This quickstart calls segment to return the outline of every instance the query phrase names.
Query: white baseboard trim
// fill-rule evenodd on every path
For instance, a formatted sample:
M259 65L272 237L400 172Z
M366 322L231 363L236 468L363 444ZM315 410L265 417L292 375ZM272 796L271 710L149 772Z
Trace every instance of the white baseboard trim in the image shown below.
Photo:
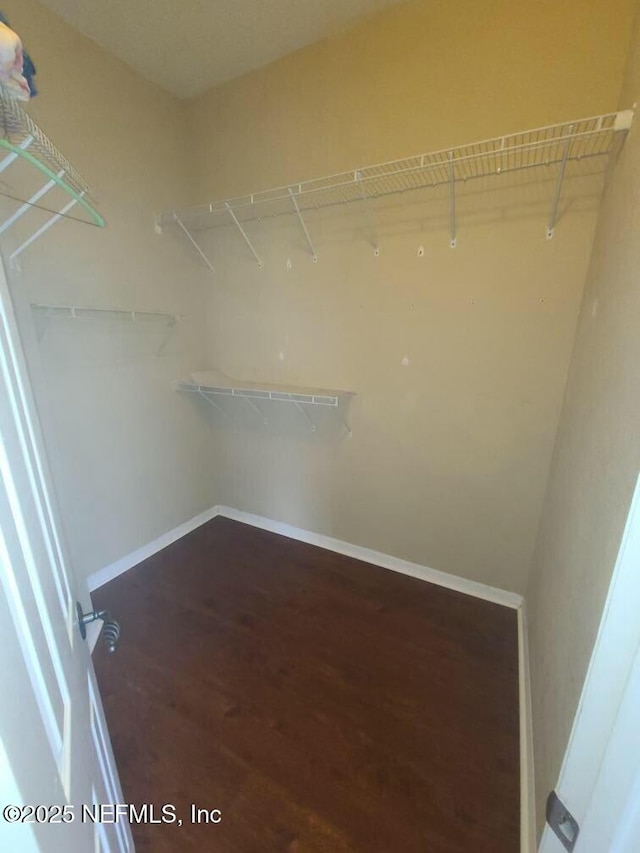
M93 591L217 516L221 516L338 553L428 582L515 609L520 607L523 599L521 595L410 562L370 549L239 510L221 505L216 505L151 542L89 576L88 581L89 592Z
M213 507L180 525L139 549L90 575L87 580L89 592L92 592L115 578L189 533L218 515L217 507Z
M444 587L512 608L520 608L522 601L522 596L518 594L466 579L404 560L376 551L269 519L225 506L217 506L215 514L234 520L351 557L367 563L382 567Z
M93 591L217 516L224 517L310 544L456 591L517 610L518 628L521 793L521 853L536 853L535 802L529 661L524 601L521 595L426 567L376 551L229 507L217 505L186 522L148 544L93 574L88 579L89 592ZM93 641L97 641L97 633Z
M524 600L518 611L519 688L520 753L521 803L521 853L535 853L537 844L534 763L531 697L526 607Z
M514 592L463 578L433 569L357 545L287 524L227 506L214 506L134 551L89 576L86 582L92 592L140 563L177 540L219 515L246 524L303 542L377 566L469 595L516 609L522 605L522 596Z

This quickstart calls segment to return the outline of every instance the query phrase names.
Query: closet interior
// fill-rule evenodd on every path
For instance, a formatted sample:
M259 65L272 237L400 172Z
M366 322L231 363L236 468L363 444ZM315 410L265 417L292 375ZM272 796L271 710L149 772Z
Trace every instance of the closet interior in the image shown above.
M637 300L630 272L637 260L629 233L637 222L638 82L634 0L586 0L578 14L571 0L533 4L364 1L317 16L315 35L285 39L268 59L254 31L278 40L255 0L244 3L247 24L224 34L236 18L187 4L171 37L160 10L148 29L135 2L128 32L120 2L109 20L57 0L6 1L7 12L38 62L38 96L20 103L0 76L0 247L42 428L81 612L105 607L122 624L118 652L94 654L117 761L142 786L146 775L122 754L135 735L124 718L119 679L141 714L151 707L166 739L180 712L205 743L219 730L229 739L228 784L240 789L236 852L255 850L251 809L269 814L268 850L377 851L364 816L388 794L406 824L402 850L478 850L535 850L545 824L544 800L556 781L612 569L613 533L587 545L592 530L621 530L638 456L625 437L634 424L630 374ZM431 672L439 717L457 721L469 740L471 782L487 769L494 801L517 787L507 818L481 794L469 808L456 799L456 776L443 767L443 795L421 768L437 752L436 713L419 721ZM302 754L316 736L327 752L316 757L324 785L303 784L297 801L292 778L313 776ZM212 714L196 709L195 688L177 689L192 660ZM178 638L174 652L157 636L150 602ZM271 753L286 756L269 777L257 732L267 730ZM281 828L269 810L276 787L287 805ZM242 61L222 66L225 43L244 45ZM197 629L216 637L209 672ZM453 727L442 754L463 763ZM422 848L432 809L444 827ZM479 814L486 807L496 814L493 837ZM169 678L156 661L164 654L177 674ZM380 818L379 830L388 845L392 826ZM604 506L583 495L601 487ZM315 836L303 809L320 818ZM156 62L165 53L172 83ZM140 648L127 650L128 627ZM134 693L144 680L148 703ZM202 37L190 26L201 15Z

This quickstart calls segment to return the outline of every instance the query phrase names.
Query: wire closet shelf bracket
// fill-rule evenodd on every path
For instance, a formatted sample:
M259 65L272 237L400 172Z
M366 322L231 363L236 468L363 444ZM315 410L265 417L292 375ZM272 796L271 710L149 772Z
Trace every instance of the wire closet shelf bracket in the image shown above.
M114 321L127 324L157 324L166 330L156 350L156 356L163 354L177 326L185 320L186 314L133 310L114 308L88 307L65 305L55 305L36 303L30 303L31 311L42 320L47 321L55 320L90 321ZM38 333L38 339L42 340L44 336L46 327L41 327Z
M175 210L164 213L158 221L158 230L173 224L180 228L211 271L215 272L215 266L194 235L198 232L227 225L235 225L258 265L262 267L262 260L245 226L254 221L289 214L297 218L313 262L319 257L304 215L310 211L343 204L357 203L362 205L367 219L371 220L370 200L409 191L449 185L449 243L455 249L457 241L456 184L473 179L540 167L558 166L558 170L546 230L547 239L553 238L567 164L571 161L607 157L626 136L632 124L633 109L548 126L402 159L215 202L181 211ZM373 240L374 254L379 254L378 242Z
M9 260L15 263L24 250L64 217L103 228L106 222L94 206L88 185L76 170L17 102L6 94L0 93L0 195L18 203L17 208L0 220L0 235L4 234L28 213L37 209L52 215L26 236L21 234L19 243L9 254ZM3 178L6 172L18 164L26 164L30 175L44 177L46 181L25 198L18 188L9 187ZM45 197L55 189L60 190L67 200L62 206L54 207L47 204Z
M239 383L230 379L228 384L205 385L195 381L176 381L175 386L176 391L191 392L197 394L219 411L226 414L219 401L223 398L233 397L242 399L246 404L260 415L265 426L269 423L258 401L271 401L279 403L288 403L294 406L307 420L312 432L316 432L317 426L308 408L319 406L335 408L348 437L352 438L352 430L340 404L354 396L354 392L329 389L317 389L288 386L262 385L258 383Z

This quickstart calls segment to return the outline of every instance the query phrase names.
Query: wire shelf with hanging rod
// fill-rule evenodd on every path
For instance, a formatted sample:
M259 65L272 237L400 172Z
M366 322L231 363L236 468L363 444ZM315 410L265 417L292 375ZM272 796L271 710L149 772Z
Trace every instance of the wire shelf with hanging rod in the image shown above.
M9 260L14 261L41 236L60 220L67 218L102 228L106 222L94 205L87 183L19 104L4 92L0 92L0 193L7 203L0 220L0 237L11 230L19 234L18 242L9 252ZM47 214L42 224L25 228L26 215L37 211Z
M457 238L456 207L456 185L477 178L543 167L557 167L555 190L550 202L550 212L546 230L548 240L553 236L567 162L608 157L626 137L633 119L633 109L557 124L383 163L211 203L181 211L175 210L162 214L159 226L175 224L181 228L213 272L214 267L194 235L198 232L227 225L238 228L258 264L263 265L246 227L254 221L288 214L298 218L313 260L317 260L317 252L304 216L307 212L343 204L362 204L366 210L367 201L387 196L449 185L450 245L454 249Z

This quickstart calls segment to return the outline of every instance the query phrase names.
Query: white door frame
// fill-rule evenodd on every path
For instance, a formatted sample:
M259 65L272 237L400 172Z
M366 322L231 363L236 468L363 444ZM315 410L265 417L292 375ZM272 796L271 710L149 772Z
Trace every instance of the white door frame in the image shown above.
M586 827L591 837L602 830L603 815L595 808L594 793L602 788L602 772L612 770L611 762L617 763L619 772L623 770L624 751L616 750L615 737L619 737L624 720L623 713L638 697L634 690L634 675L640 643L640 476L637 481L595 644L566 752L555 791L568 810L579 823L581 830L575 850L592 853ZM539 853L564 853L564 847L546 823ZM618 791L617 797L628 801L633 783L631 778L626 792ZM634 709L640 720L640 706ZM609 853L598 850L593 846L593 853Z
M4 267L0 259L0 554L0 635L4 694L0 699L0 795L5 797L0 825L0 848L8 850L39 850L87 853L88 849L122 853L134 850L128 821L95 823L82 821L81 806L123 802L123 798L89 652L80 635L75 607L79 584L73 574L61 532L40 424ZM76 809L77 820L65 821L40 819L26 823L4 816L5 806L38 805ZM85 580L82 586L85 600L89 598Z
M611 853L637 853L640 842L640 655L638 652L628 681L624 696L590 802L584 823L581 827L575 852L604 851Z

